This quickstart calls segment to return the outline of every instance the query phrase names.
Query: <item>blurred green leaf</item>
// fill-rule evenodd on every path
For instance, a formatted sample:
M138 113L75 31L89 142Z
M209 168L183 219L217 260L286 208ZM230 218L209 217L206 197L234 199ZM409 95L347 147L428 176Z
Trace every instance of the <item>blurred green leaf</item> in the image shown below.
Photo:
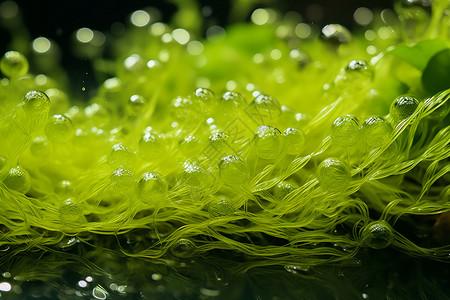
M426 40L420 42L413 46L404 45L400 45L392 49L389 53L406 62L420 70L424 70L430 58L440 51L447 48L447 46L445 42L438 40Z
M432 57L428 62L423 72L422 77L422 82L425 88L431 93L436 93L443 90L450 88L450 49L446 49L439 52Z

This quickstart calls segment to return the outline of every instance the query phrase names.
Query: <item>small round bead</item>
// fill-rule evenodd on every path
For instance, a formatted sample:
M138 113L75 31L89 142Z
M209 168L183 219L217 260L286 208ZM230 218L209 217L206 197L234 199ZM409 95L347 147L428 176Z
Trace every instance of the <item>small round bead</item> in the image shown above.
M204 170L195 162L189 161L185 161L182 167L182 172L180 180L181 183L186 185L192 188L199 188L204 187L209 184L210 177L208 173Z
M45 129L47 137L51 140L55 142L66 142L71 139L74 133L74 129L70 118L64 115L53 115L48 119L47 124Z
M246 101L243 95L239 93L235 92L228 91L224 93L220 99L220 104L224 107L229 108L227 109L243 108L247 105Z
M348 147L352 146L358 142L360 138L360 129L358 121L355 117L349 116L345 116L339 117L333 122L331 129L330 135L333 141L336 145L344 147Z
M274 197L278 200L282 200L290 193L298 188L298 185L294 183L286 181L283 181L279 183L274 187Z
M134 174L126 169L120 168L114 171L111 176L111 183L113 191L119 194L124 195L129 195L134 192L134 188L136 184L136 180Z
M294 128L288 128L283 132L283 136L285 148L286 153L292 155L299 155L302 151L304 147L305 141L305 135L302 130Z
M128 106L133 113L140 113L146 105L147 104L147 100L142 96L138 95L133 95L129 98L128 102Z
M61 221L65 224L69 224L77 221L82 218L83 214L82 215L82 210L78 203L73 200L72 198L67 198L62 204L59 209L59 216Z
M366 144L373 148L379 147L388 142L390 138L390 134L391 134L393 130L391 124L382 117L370 117L363 123L362 130L362 134Z
M336 158L328 158L321 162L318 168L318 179L323 190L334 193L339 193L345 191L349 185L351 181L351 175L347 165L342 162Z
M48 97L44 92L38 91L31 91L27 93L26 93L23 100L23 107L26 113L32 115L36 115L47 114L49 110L50 106L50 101Z
M235 210L232 205L229 199L225 196L220 195L222 196L212 196L211 202L209 203L208 207L208 211L210 215L214 217L218 217L230 215L234 214Z
M260 94L255 97L253 101L249 104L248 109L252 116L253 116L259 120L260 119L264 121L276 121L281 116L282 112L280 103L274 98L268 95L264 94Z
M284 146L281 133L278 129L271 126L262 125L257 128L253 141L255 147L255 151L258 156L264 159L272 160L278 158L282 153Z
M30 190L31 186L31 180L30 176L27 171L20 167L20 166L16 166L18 167L11 168L8 173L3 182L8 188L19 192L25 194Z
M20 52L14 51L9 51L5 53L0 62L0 69L2 73L11 78L17 78L25 75L28 71L29 65L27 60Z
M44 136L39 136L34 138L30 146L30 150L31 152L34 156L43 158L48 156L50 152L49 144L47 138Z
M111 166L116 167L129 165L133 160L133 153L125 146L121 143L114 144L111 148L108 158L108 162Z
M196 248L195 244L191 241L187 239L182 238L182 239L177 240L170 248L172 255L178 258L182 258L183 259L192 257L195 253L195 248Z
M374 249L382 249L388 247L392 243L394 239L394 235L392 227L384 220L381 220L372 222L365 227L362 232L362 237L365 244L370 247Z
M249 176L247 166L243 160L239 157L232 155L224 157L220 160L219 165L219 174L221 179L226 183L233 185L238 185L244 183L248 180Z
M145 172L141 177L138 184L138 191L139 199L143 202L149 204L153 201L162 199L166 195L168 191L168 183L164 176L158 173L150 172Z
M139 152L141 156L147 159L154 159L162 155L164 151L164 144L160 137L157 135L150 132L146 132L142 137L139 142Z
M59 181L55 188L55 193L62 196L69 196L73 194L74 192L74 188L71 182L66 180Z
M400 121L407 118L413 114L417 108L419 103L419 101L413 97L405 96L401 96L397 98L396 98L394 102L392 104L390 109L390 113L394 120L399 121Z
M197 88L194 92L194 97L198 100L205 103L210 103L214 100L215 96L214 92L209 89L205 88Z

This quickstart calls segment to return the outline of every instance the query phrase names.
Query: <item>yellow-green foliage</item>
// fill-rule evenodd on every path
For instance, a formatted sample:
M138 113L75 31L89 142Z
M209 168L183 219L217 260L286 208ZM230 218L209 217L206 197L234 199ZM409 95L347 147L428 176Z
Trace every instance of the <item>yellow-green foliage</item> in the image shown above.
M235 24L223 34L196 42L193 32L188 43L178 41L176 29L161 23L129 28L124 36L114 41L117 60L109 62L93 54L92 61L101 77L105 68L115 75L103 82L88 105L77 102L57 79L28 73L28 61L18 52L6 52L0 66L4 77L0 86L0 156L1 245L14 245L53 251L66 236L78 235L83 242L83 233L97 234L95 245L101 247L104 235L118 236L135 231L148 232L148 247L130 252L118 244L110 249L135 257L160 258L170 255L185 258L218 250L232 250L262 259L261 264L286 264L294 260L310 265L351 258L362 247L382 248L393 246L412 255L446 259L450 246L418 246L396 229L397 220L415 215L434 215L450 211L449 166L450 145L449 100L450 90L430 90L427 79L420 80L430 57L449 46L447 37L439 36L441 23L430 24L430 31L420 36L405 36L410 45L397 42L405 29L375 23L370 40L359 34L339 45L331 38L319 39L314 32L308 40L294 36L295 24L285 19L269 24ZM251 264L242 264L241 271Z

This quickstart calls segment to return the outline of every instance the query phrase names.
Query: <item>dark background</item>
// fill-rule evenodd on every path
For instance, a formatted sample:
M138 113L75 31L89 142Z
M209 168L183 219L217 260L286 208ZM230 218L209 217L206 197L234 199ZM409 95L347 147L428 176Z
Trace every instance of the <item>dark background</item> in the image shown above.
M90 83L92 87L99 85L91 75L90 64L85 60L76 58L71 51L72 45L71 40L73 32L82 27L86 27L104 32L110 32L112 23L119 22L126 22L131 12L148 7L156 7L161 13L161 21L169 22L178 7L174 4L177 0L152 0L148 1L136 0L114 1L78 0L45 1L23 0L16 0L20 10L20 15L28 32L30 41L40 36L44 36L54 41L59 45L61 54L61 63L64 70L68 70L69 76L73 84L73 90L79 92L82 86ZM253 8L270 7L275 8L282 12L295 11L301 14L305 22L313 22L320 26L332 23L339 23L351 29L355 24L353 20L353 14L356 9L361 6L378 9L387 8L392 8L392 1L386 0L289 0L282 1L270 0L253 0ZM208 6L211 10L211 15L204 19L204 30L206 31L206 24L214 24L222 26L226 26L231 18L230 13L230 6L231 0L197 0L201 7ZM0 27L0 54L12 49L10 33L3 23ZM79 74L83 74L83 83L79 79ZM6 1L0 0L0 4ZM247 20L251 17L247 15Z

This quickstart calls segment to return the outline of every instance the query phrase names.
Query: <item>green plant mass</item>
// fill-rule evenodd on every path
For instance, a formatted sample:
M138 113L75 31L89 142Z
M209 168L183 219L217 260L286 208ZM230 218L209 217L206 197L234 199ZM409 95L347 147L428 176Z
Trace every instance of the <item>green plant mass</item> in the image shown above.
M21 300L27 292L27 282L44 281L64 291L43 295L41 299L90 299L240 299L232 290L249 293L237 283L243 277L254 290L255 299L332 299L368 299L443 299L447 295L440 280L417 276L417 295L391 287L397 279L375 280L383 288L367 292L350 273L353 268L371 269L391 255L400 264L411 258L448 268L450 261L450 77L449 0L435 0L430 8L425 1L400 1L394 11L375 12L365 8L354 15L359 26L351 31L336 23L319 28L292 14L283 15L270 7L248 11L252 22L231 22L226 28L212 26L203 37L195 20L201 9L189 1L181 3L170 24L159 22L153 9L134 12L122 33L106 34L83 27L72 35L75 54L90 61L100 84L97 89L82 89L90 102L83 102L73 90L55 54L55 42L41 36L23 48L6 52L1 60L0 103L0 250L1 292ZM279 285L268 292L268 278L272 277L303 282L294 289ZM76 278L74 284L58 281L62 275ZM244 8L245 1L234 1L235 9ZM46 74L32 71L47 66ZM320 285L328 286L328 292L320 291ZM10 289L21 285L21 292Z

